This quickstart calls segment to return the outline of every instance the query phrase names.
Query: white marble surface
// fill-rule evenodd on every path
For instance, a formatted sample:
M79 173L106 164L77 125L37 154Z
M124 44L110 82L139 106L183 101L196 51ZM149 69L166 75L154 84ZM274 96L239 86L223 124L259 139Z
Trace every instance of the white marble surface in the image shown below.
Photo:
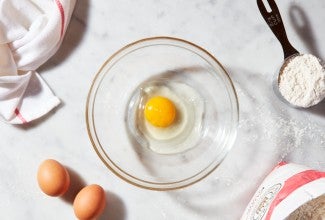
M135 1L79 0L78 2L63 44L57 54L38 70L63 102L61 106L44 118L25 126L13 126L0 123L0 174L0 199L1 219L74 219L71 203L74 194L83 184L98 183L107 190L108 205L101 219L119 220L184 219L215 219L230 220L239 218L258 185L277 162L283 160L304 164L316 169L325 170L325 102L309 110L299 110L288 107L275 96L271 86L273 74L281 63L283 55L280 46L260 15L254 0L247 1L237 0L202 0L184 1L141 0ZM240 111L240 124L238 130L238 137L232 150L219 168L204 180L191 187L182 190L170 192L155 192L137 188L124 182L107 170L94 151L88 138L85 120L85 105L87 93L94 75L105 60L115 51L126 44L139 39L159 35L167 35L186 39L204 47L219 59L229 71L239 95ZM323 23L325 19L325 2L321 0L289 0L278 2L289 38L294 46L303 53L312 53L325 60L325 28ZM36 173L39 163L46 158L55 158L68 167L72 176L73 187L62 199L46 197L39 189L36 180ZM290 14L293 10L300 10L306 25L296 26L296 20Z

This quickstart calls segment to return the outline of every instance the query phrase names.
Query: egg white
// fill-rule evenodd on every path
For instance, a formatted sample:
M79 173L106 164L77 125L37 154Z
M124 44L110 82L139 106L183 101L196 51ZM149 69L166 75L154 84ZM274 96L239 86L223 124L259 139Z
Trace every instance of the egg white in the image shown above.
M142 90L142 107L140 108L140 112L137 123L139 129L147 141L150 149L158 153L165 154L179 153L193 147L200 137L200 130L202 126L202 121L204 109L204 100L194 88L182 83L170 82L166 84L157 84L155 83L144 86ZM148 99L155 96L162 96L168 98L174 103L176 110L176 118L173 124L164 128L152 126L145 118L143 112L143 107Z

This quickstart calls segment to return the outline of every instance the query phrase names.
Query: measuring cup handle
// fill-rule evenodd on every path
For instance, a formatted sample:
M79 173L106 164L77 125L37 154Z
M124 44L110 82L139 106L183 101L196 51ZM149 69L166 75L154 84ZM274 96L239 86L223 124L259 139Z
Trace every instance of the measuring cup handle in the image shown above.
M257 4L261 14L268 25L281 44L284 53L284 57L285 59L292 55L300 53L291 45L291 44L288 39L286 33L279 10L274 0L267 0L269 4L272 11L268 12L263 2L263 0L257 0Z

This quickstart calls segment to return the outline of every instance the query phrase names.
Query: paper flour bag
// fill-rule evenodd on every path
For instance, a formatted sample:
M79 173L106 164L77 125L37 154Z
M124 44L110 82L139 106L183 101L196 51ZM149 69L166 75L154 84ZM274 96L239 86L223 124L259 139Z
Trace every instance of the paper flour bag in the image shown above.
M280 163L265 179L262 183L249 203L241 219L244 220L281 220L285 219L290 220L301 220L305 219L312 220L318 220L325 219L325 172L310 169L304 166L295 164Z

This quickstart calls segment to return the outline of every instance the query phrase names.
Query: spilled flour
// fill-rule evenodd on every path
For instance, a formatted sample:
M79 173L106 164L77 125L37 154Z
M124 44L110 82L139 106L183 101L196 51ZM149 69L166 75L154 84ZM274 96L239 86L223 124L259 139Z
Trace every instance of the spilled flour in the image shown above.
M281 159L285 159L291 153L296 150L301 150L306 147L325 148L325 136L324 127L315 123L313 120L309 120L305 117L303 121L299 118L288 117L287 109L284 108L276 113L270 110L267 106L262 105L255 108L255 113L249 116L248 118L240 120L239 129L243 128L243 129L247 130L251 129L259 132L251 132L251 134L246 137L248 142L254 143L257 140L264 142L275 142L276 150L275 154L279 154ZM315 146L309 146L311 142Z
M237 212L232 209L229 213L233 213L232 218L220 218L223 219L240 219L248 202L248 198L256 191L257 186L274 167L278 162L283 161L307 165L314 169L325 170L325 164L324 158L325 152L325 116L322 111L322 106L318 106L314 109L309 110L292 108L278 99L272 87L273 78L272 74L254 73L240 69L235 69L231 75L234 81L239 101L240 116L237 139L233 148L227 156L217 173L218 179L216 179L213 186L214 190L219 189L217 196L219 199L225 197L224 201L236 205Z

